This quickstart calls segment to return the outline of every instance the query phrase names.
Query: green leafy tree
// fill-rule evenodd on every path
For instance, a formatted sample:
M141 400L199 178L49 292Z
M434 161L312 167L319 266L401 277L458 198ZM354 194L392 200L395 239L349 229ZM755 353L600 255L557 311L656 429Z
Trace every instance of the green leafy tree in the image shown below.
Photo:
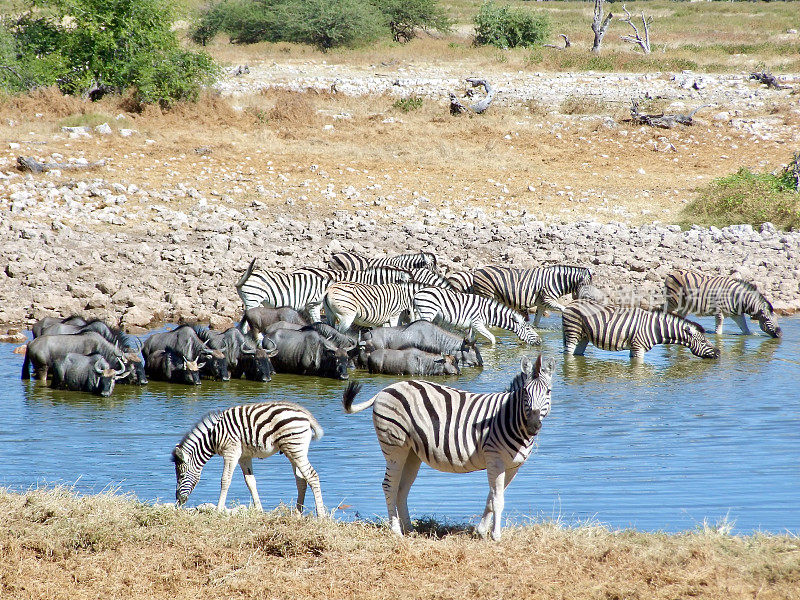
M287 41L297 42L310 44L324 51L337 46L353 46L367 43L380 37L385 31L384 19L380 11L372 5L362 0L292 0L283 4L283 13L285 17Z
M452 22L447 13L437 0L371 0L374 6L382 12L386 18L394 41L401 42L406 42L414 38L416 34L416 30L421 29L426 31L433 30L444 32L450 31Z
M524 47L540 44L547 39L550 31L550 20L546 14L537 14L524 9L515 9L507 5L497 5L491 0L483 4L474 18L475 29L476 33L475 44L480 45L493 45L503 48Z

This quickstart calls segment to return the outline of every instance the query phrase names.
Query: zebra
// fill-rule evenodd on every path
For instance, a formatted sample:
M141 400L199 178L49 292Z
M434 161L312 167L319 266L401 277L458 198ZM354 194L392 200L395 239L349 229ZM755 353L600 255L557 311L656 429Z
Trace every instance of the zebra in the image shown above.
M314 495L317 516L325 515L318 475L308 460L308 450L311 439L321 439L324 430L308 410L292 402L278 401L235 406L222 411L210 411L191 429L175 447L172 453L176 474L176 499L178 505L183 505L199 480L203 466L216 454L223 456L224 464L217 510L223 511L232 477L237 461L241 468L254 505L259 511L263 510L252 469L252 458L266 458L280 451L288 458L294 470L298 493L296 509L302 511L307 485L310 484Z
M496 344L496 339L486 326L496 327L512 331L525 343L536 345L542 344L540 337L518 312L492 299L472 294L466 294L429 286L417 292L413 300L413 308L418 318L433 322L437 318L449 326L476 331L489 340L491 345Z
M618 351L629 349L632 361L641 362L645 353L657 344L680 344L688 347L693 354L702 358L718 358L721 352L709 343L700 325L677 315L658 310L648 311L637 307L629 308L606 306L588 300L576 300L566 307L562 314L564 353L582 356L589 341L602 350Z
M473 271L457 271L448 275L446 278L454 290L465 293L473 293L474 273Z
M474 272L474 280L472 293L494 299L514 309L527 314L535 309L534 326L538 326L545 309L563 312L564 306L558 302L559 297L572 293L576 298L581 287L591 283L592 277L590 270L586 268L563 265L554 265L531 269L518 269L496 266L489 266L478 269Z
M409 269L413 283L423 284L423 287L438 287L455 290L454 286L449 280L438 273L427 268Z
M729 316L735 321L745 335L749 335L750 331L745 315L758 320L761 330L774 338L781 337L781 330L777 323L777 319L771 304L752 283L724 276L709 276L696 272L684 270L674 270L665 277L666 299L664 310L685 316L690 313L715 316L715 334L722 334L724 317Z
M326 318L331 325L335 325L339 331L345 332L354 324L364 327L378 327L387 323L391 326L396 326L402 313L407 310L411 320L414 320L412 300L415 292L423 288L422 284L395 284L373 285L350 282L336 282L329 287L323 301Z
M525 355L521 361L521 370L507 392L491 393L472 393L433 383L416 380L402 381L389 386L367 401L352 405L362 385L351 381L343 393L343 403L346 414L356 413L373 405L373 424L386 461L386 470L383 485L391 530L401 536L412 529L407 503L408 495L422 461L439 471L457 473L486 470L490 489L482 519L477 527L477 532L484 537L491 526L492 539L499 540L505 489L532 452L535 438L551 408L551 379L556 362L552 358L543 362L540 354L534 365Z
M312 321L320 321L322 299L329 285L335 280L351 280L375 284L411 281L412 275L407 271L390 267L374 268L362 271L337 271L325 269L306 268L287 273L272 270L264 271L254 270L255 260L254 258L236 285L237 292L243 302L245 311L260 305L276 308L289 307L295 310L308 313ZM243 322L242 333L249 332Z
M437 258L433 253L421 252L409 254L405 254L382 258L368 258L352 252L340 252L332 255L328 263L331 269L352 270L362 270L370 267L387 266L391 266L406 269L426 268L437 272Z

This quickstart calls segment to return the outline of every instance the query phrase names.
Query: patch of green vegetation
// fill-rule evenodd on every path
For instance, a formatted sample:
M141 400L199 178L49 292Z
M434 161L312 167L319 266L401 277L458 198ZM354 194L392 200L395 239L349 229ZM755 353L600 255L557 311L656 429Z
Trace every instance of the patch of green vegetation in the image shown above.
M527 47L543 43L548 37L551 26L549 16L545 13L537 13L524 9L513 8L508 5L498 5L491 0L481 6L473 21L475 25L475 45L492 45L502 48Z
M402 98L395 101L392 106L396 109L406 112L417 110L422 107L423 103L423 98L416 96L409 96L411 97Z
M724 226L735 224L748 223L755 226L765 222L770 222L782 229L800 228L800 194L795 187L795 182L791 168L786 167L777 173L754 173L744 167L731 175L713 181L701 191L699 197L687 206L682 213L685 223L692 224Z

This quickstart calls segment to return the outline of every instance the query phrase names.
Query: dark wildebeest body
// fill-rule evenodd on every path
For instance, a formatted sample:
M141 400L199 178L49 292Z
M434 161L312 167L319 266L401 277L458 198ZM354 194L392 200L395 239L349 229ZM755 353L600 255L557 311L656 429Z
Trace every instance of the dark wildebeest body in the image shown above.
M124 367L125 363L123 352L96 332L88 332L83 334L43 335L32 340L27 346L21 374L22 379L30 379L29 368L33 367L35 379L43 380L47 378L48 369L58 360L62 359L69 353L88 355L95 353L100 354L110 364L115 364L119 361Z
M239 329L254 340L259 340L259 335L263 335L268 327L278 322L294 323L302 326L310 324L309 320L299 312L289 307L273 308L262 306L258 306L246 310L239 325Z
M393 349L377 349L367 353L366 360L368 370L372 373L377 373L403 375L449 375L460 374L460 370L456 363L455 358L451 355L444 356L423 351L416 348L406 348L401 350Z
M454 356L458 365L462 367L483 366L483 361L475 341L452 333L428 321L422 320L417 320L405 326L375 328L363 334L362 339L372 343L375 348L399 349L414 348L436 354L450 355Z
M106 397L112 393L117 378L123 375L125 369L121 367L117 370L113 369L102 355L98 354L85 355L73 353L69 353L64 357L55 361L51 381L51 387L91 393Z
M45 329L55 324L83 325L87 324L87 321L81 317L76 315L74 315L61 319L53 317L45 317L36 322L31 329L34 338L39 337Z
M207 326L194 326L195 331L200 339L206 343L208 347L221 351L225 356L226 361L231 377L239 379L243 376L249 380L266 382L271 380L271 375L275 372L269 359L277 350L273 347L269 350L259 347L236 327L231 327L224 332L211 331Z
M263 339L263 344L272 341L277 345L277 351L272 361L277 373L293 373L343 379L348 379L348 352L312 329L301 330L279 329Z
M212 349L205 345L190 326L182 325L170 331L152 334L144 343L143 351L148 375L156 379L191 384L199 384L199 369L207 362L212 364L211 372L216 379L226 380L230 379L225 357L221 351Z

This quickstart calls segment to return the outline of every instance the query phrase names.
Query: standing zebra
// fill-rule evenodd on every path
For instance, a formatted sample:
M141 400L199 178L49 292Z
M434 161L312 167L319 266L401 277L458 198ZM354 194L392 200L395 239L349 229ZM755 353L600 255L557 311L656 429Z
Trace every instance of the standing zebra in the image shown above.
M423 287L419 284L395 284L373 285L349 282L336 282L329 287L323 301L326 318L329 324L336 326L339 331L345 332L354 324L365 327L378 327L387 323L391 326L396 326L402 313L406 310L414 321L412 300L415 292Z
M564 306L558 302L559 297L572 293L576 298L579 289L583 286L591 283L592 275L588 268L560 265L554 265L531 269L516 269L505 267L489 266L477 269L474 273L473 293L494 299L514 309L527 314L535 309L536 314L533 326L538 326L545 309L563 312Z
M448 275L446 278L454 290L465 293L473 293L474 273L473 271L457 271Z
M422 461L439 471L457 473L486 469L490 488L483 516L477 528L479 534L484 537L491 526L493 540L500 540L505 489L532 452L534 440L551 408L551 378L556 362L551 358L543 364L540 355L534 366L526 356L521 359L521 373L517 375L508 392L492 393L471 393L445 386L418 380L403 381L388 386L368 401L352 405L362 385L351 381L342 396L346 413L356 413L373 405L373 424L386 461L386 471L383 483L391 529L400 536L412 529L407 503L408 495Z
M431 270L436 271L437 267L437 258L433 253L422 252L409 254L405 254L382 258L368 258L352 252L340 252L332 255L329 261L329 265L332 269L355 270L362 270L370 267L389 266L406 269L426 268Z
M252 458L265 458L279 452L285 454L294 469L298 493L297 510L302 511L307 484L311 485L314 496L317 516L325 515L318 475L308 460L308 450L311 439L320 439L323 435L323 429L307 409L291 402L279 401L235 406L226 410L207 413L184 437L172 452L177 477L176 498L179 505L184 504L199 480L203 467L215 453L224 457L224 466L217 509L224 510L228 491L237 461L241 468L255 507L263 511L252 469Z
M676 312L683 316L691 313L703 316L713 314L715 318L715 334L722 334L724 317L730 316L737 324L745 335L749 335L750 331L745 315L758 320L761 330L775 338L780 337L781 333L772 305L751 283L724 276L707 276L696 272L684 270L676 270L669 273L665 278L666 300L665 311Z
M433 322L438 317L444 324L463 329L473 329L489 340L491 346L496 343L495 336L488 330L487 326L500 328L512 331L524 342L534 345L541 345L541 339L535 331L525 320L523 316L512 309L492 299L472 294L465 294L440 288L430 287L420 290L414 297L413 306L418 318Z
M638 308L626 308L606 306L588 300L577 300L566 307L562 314L564 353L582 356L589 341L599 348L612 351L630 350L630 358L641 363L645 352L657 344L680 344L688 347L693 354L702 358L718 358L721 352L711 344L704 335L704 330L700 325L676 315L663 312L659 310L649 311Z

